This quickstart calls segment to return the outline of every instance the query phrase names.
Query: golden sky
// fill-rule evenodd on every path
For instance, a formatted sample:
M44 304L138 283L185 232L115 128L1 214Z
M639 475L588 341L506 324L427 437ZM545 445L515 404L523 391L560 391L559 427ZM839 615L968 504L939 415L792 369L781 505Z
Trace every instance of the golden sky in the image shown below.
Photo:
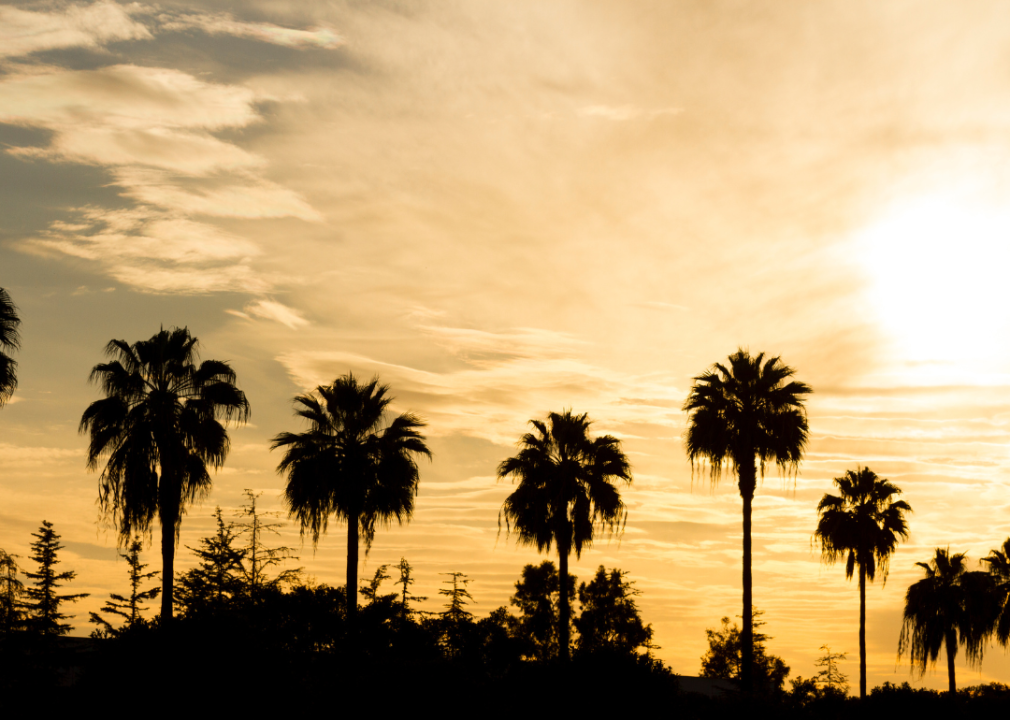
M587 551L572 570L584 580L601 564L629 571L663 659L681 674L697 674L708 628L740 612L740 500L732 478L715 487L692 475L680 440L690 379L741 347L782 357L815 392L809 403L811 441L797 481L768 476L755 499L755 596L776 653L798 674L811 676L821 644L850 654L843 669L858 682L858 591L811 546L818 500L846 470L865 465L899 485L915 511L886 583L868 588L869 682L916 680L895 658L904 590L938 545L979 559L1009 536L1010 313L1005 292L1010 244L1010 7L1006 3L840 2L283 2L121 3L26 2L0 6L0 281L21 309L20 390L0 414L0 547L22 555L43 517L64 536L64 566L79 573L74 589L95 594L76 608L78 625L126 580L126 564L116 561L115 536L97 525L97 477L85 470L80 414L100 394L85 381L108 339L145 340L162 326L185 325L201 340L203 357L231 361L253 407L252 424L232 430L233 449L210 497L183 521L183 547L211 532L213 507L236 510L246 487L262 491L265 508L281 509L271 436L302 429L290 413L292 396L350 371L390 383L398 408L425 416L435 461L423 467L414 521L379 532L362 573L405 556L418 569L418 592L436 598L440 572L467 572L479 615L505 603L524 564L538 559L498 534L497 512L511 488L493 478L530 420L567 407L590 414L596 431L621 436L634 469L626 534ZM342 583L344 538L338 530L302 552L301 564L320 582ZM960 669L959 683L1010 679L1010 660L996 647L979 670ZM945 688L943 673L927 673L921 684Z

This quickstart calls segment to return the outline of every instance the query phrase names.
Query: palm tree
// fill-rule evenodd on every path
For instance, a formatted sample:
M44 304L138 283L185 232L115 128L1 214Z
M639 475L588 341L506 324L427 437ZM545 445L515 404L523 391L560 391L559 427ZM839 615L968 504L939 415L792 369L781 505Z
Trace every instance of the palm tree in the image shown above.
M860 615L859 622L860 681L860 698L866 697L865 587L867 579L874 581L876 569L881 569L886 584L890 556L895 551L898 539L907 540L909 531L903 513L913 511L904 500L891 500L902 491L867 468L847 471L843 477L833 479L840 492L840 496L825 494L818 506L819 521L813 537L821 543L823 560L830 564L845 556L846 561L846 579L852 579L855 568L859 568Z
M17 308L4 288L0 288L0 408L8 401L17 387L17 378L16 373L17 363L8 353L17 350L20 346L20 337L18 329L21 321L17 313Z
M504 517L508 533L515 531L519 543L535 547L540 552L550 551L552 544L557 546L562 584L568 576L568 560L571 550L579 558L583 549L591 546L597 528L613 531L621 529L626 521L626 510L614 481L632 482L631 468L617 438L607 435L591 439L588 434L590 423L587 414L575 415L567 409L562 414L551 412L546 421L530 420L537 433L527 433L520 440L518 454L503 461L497 469L498 480L511 476L520 483L505 501L499 515L499 525ZM570 603L566 591L559 594L559 639L562 663L568 661L570 649Z
M320 386L312 393L295 397L296 413L310 422L310 429L302 433L281 433L274 438L271 449L286 448L277 471L288 476L285 495L291 514L300 521L302 534L309 530L314 545L327 528L330 515L347 522L346 609L348 621L353 623L357 607L356 596L359 537L365 541L366 549L370 547L378 520L388 525L394 518L401 524L412 516L419 478L415 456L432 456L419 430L426 425L413 413L403 413L385 425L387 409L393 398L388 396L389 386L379 384L378 377L362 385L350 373L336 379L330 386Z
M928 662L935 664L942 644L946 650L949 690L952 695L956 692L955 669L954 663L959 644L964 646L968 663L977 665L981 663L985 642L995 626L998 609L996 605L993 578L988 572L967 572L964 553L950 554L948 549L936 548L934 558L928 563L915 563L925 571L926 577L911 585L907 590L901 635L899 639L899 658L907 649L912 666L924 674Z
M739 349L729 359L729 368L718 363L696 378L683 408L689 415L685 445L693 470L696 463L709 462L711 480L718 481L724 468L728 467L736 472L743 505L743 615L741 671L742 690L753 691L753 630L751 517L753 500L759 467L763 477L766 462L774 462L784 472L796 472L808 437L808 428L803 396L813 391L804 383L786 380L796 374L793 369L781 363L779 356L764 361L764 352L752 358L747 350Z
M91 433L86 465L94 471L102 460L106 462L99 481L99 505L118 527L121 546L125 546L136 533L147 533L156 515L161 526L162 574L161 623L166 627L172 620L175 547L186 505L209 492L211 481L207 466L222 467L230 446L227 430L218 419L245 421L251 412L245 394L236 387L236 375L227 363L210 359L196 365L198 341L184 328L173 328L131 345L122 340L111 340L104 351L111 361L94 366L89 381L99 384L106 397L91 404L84 413L78 430Z
M997 606L998 617L995 629L996 640L1006 648L1010 643L1010 538L1007 538L999 550L991 550L989 555L981 561L989 564L989 572L993 576L994 588L996 595L995 602Z

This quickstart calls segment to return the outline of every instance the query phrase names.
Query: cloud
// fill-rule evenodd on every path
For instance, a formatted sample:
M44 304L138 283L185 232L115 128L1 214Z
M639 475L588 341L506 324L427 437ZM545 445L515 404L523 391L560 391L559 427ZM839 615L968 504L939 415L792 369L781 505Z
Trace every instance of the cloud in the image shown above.
M159 15L160 29L168 31L177 31L195 29L211 34L243 37L293 48L313 47L331 49L343 45L346 41L332 29L325 27L318 27L308 30L291 29L267 23L252 23L235 20L231 15L223 13L214 14L187 13L173 16L169 15Z
M588 414L597 422L599 431L620 434L616 428L629 424L642 423L677 429L683 422L679 408L683 395L665 375L627 376L578 358L574 352L580 345L567 336L531 328L494 333L455 328L440 328L445 336L457 339L457 343L448 348L466 361L462 368L433 371L347 352L309 351L285 353L277 358L297 384L307 389L332 382L333 378L350 371L366 376L378 374L393 386L401 407L408 407L429 419L433 434L459 432L506 444L513 443L531 416L569 407ZM613 397L652 397L652 401L623 405L613 403ZM482 350L478 357L470 357L458 337L470 341L469 346ZM433 328L422 328L430 336Z
M250 175L239 177L213 177L198 185L191 181L186 184L180 183L178 177L168 172L151 168L124 167L114 170L117 181L124 189L121 194L143 203L184 213L235 218L267 218L294 217L308 221L320 221L323 216L296 193L273 182Z
M0 6L0 57L23 56L34 52L73 47L99 47L111 42L129 40L151 39L152 35L146 27L132 18L127 8L107 0L100 0L88 6L71 5L64 11L43 12L23 10L8 6Z
M46 232L28 241L29 245L100 263L112 277L133 287L154 292L203 293L221 291L269 292L273 283L257 275L249 261L261 252L257 244L194 218L198 216L237 218L295 217L319 222L322 216L294 192L258 175L266 165L265 159L211 133L225 129L245 127L260 119L252 104L261 97L248 88L205 82L178 70L121 65L85 71L50 70L17 74L0 81L0 122L50 129L53 133L47 146L8 148L7 153L26 159L76 162L109 167L124 196L138 202L134 208L108 211L96 207L77 208L73 218L53 221ZM298 322L292 314L281 322Z
M260 299L253 302L246 304L241 313L233 310L226 311L237 316L249 318L251 316L257 317L278 322L292 329L308 325L308 321L297 311L273 300Z
M331 28L321 25L306 30L282 27L274 24L241 21L226 13L163 12L156 6L133 3L122 5L110 0L99 0L89 5L74 4L48 10L24 10L0 5L0 57L19 57L42 51L71 48L102 48L109 43L132 40L153 40L156 33L196 30L209 34L240 37L292 48L313 48L332 49L345 44L344 38Z
M435 343L452 353L466 358L472 362L493 361L509 358L560 357L587 343L567 334L532 328L520 328L507 332L497 333L473 329L426 325L421 328Z
M255 275L248 261L260 253L259 247L251 241L225 232L211 225L141 207L128 210L108 211L100 208L88 207L77 210L78 222L53 222L46 234L28 241L31 246L101 263L112 277L136 288L157 292L201 293L217 291L264 292L270 284Z

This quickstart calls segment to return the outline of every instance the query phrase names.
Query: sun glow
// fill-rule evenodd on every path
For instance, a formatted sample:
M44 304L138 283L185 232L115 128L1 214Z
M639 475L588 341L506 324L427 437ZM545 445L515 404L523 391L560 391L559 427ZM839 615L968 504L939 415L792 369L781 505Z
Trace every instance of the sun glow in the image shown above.
M963 366L968 363L993 371L1010 356L1010 298L1008 294L1008 273L1010 269L1010 211L977 206L944 197L930 196L897 206L860 235L861 255L872 280L869 299L899 358L910 362Z

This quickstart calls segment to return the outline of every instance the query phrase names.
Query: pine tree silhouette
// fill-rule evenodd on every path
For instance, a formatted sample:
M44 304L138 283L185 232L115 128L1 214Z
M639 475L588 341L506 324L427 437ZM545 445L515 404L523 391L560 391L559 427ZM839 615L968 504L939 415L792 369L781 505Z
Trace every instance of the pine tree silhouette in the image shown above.
M113 593L99 612L90 612L90 622L100 626L91 634L99 638L118 634L123 630L144 622L142 613L146 608L141 604L147 600L153 600L160 594L161 587L157 586L141 591L140 584L161 574L157 571L143 572L148 564L139 562L142 545L139 537L135 537L126 554L120 553L120 557L126 559L129 566L129 573L131 589L129 598ZM120 629L116 629L98 613L106 613L120 616L126 621Z
M57 558L58 552L65 548L59 542L61 536L54 532L52 524L44 520L38 533L31 533L37 540L29 545L32 551L30 559L38 564L39 568L37 572L25 572L26 576L34 582L35 587L26 588L24 594L27 599L23 606L27 610L29 629L44 636L53 636L66 635L73 627L69 624L60 621L73 617L60 612L60 606L65 602L75 602L90 595L86 593L60 595L56 590L76 577L75 571L55 572L55 566L60 562Z

